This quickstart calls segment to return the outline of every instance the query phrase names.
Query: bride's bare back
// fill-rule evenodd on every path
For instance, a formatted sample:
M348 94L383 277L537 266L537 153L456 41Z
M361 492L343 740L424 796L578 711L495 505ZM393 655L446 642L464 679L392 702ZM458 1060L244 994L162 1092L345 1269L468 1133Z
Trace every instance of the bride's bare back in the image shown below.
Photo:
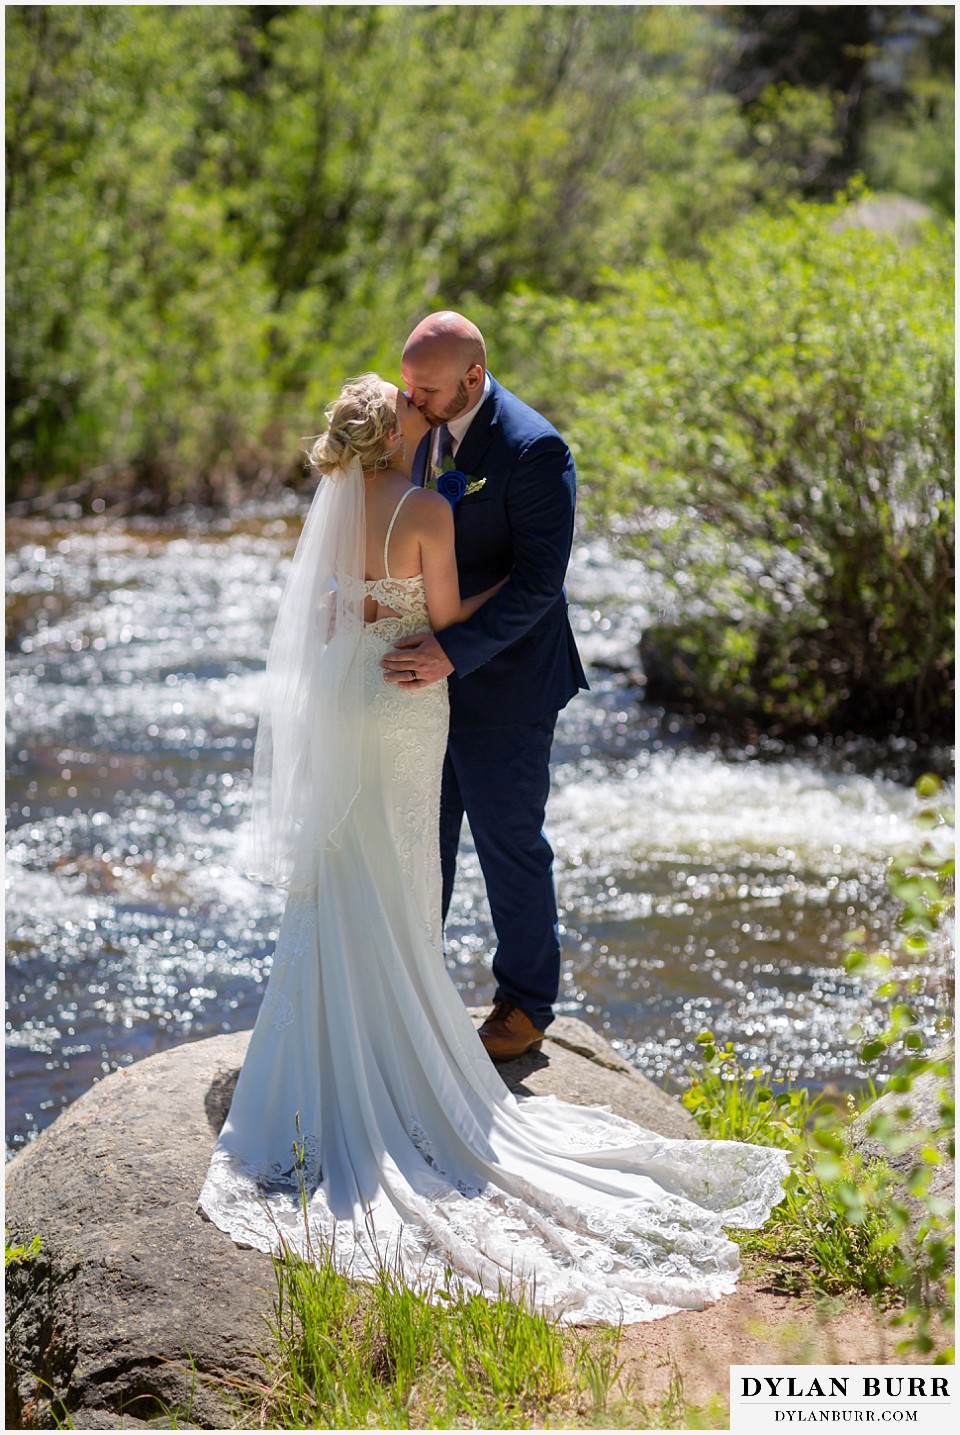
M453 515L449 502L434 491L412 487L408 477L400 470L386 470L364 474L366 527L365 576L368 582L389 576L395 579L411 579L422 574L431 626L435 632L469 617L497 589L491 589L468 600L461 600L455 557ZM363 615L368 623L399 614L368 596ZM390 538L386 556L383 548L389 531Z
M397 506L411 487L410 480L401 471L385 470L367 479L365 485L366 544L365 555L365 578L371 580L388 576L384 568L384 543L395 513L397 518L391 533L388 555L390 577L411 578L422 571L420 547L421 505L417 498L425 496L418 490L414 490L397 513Z

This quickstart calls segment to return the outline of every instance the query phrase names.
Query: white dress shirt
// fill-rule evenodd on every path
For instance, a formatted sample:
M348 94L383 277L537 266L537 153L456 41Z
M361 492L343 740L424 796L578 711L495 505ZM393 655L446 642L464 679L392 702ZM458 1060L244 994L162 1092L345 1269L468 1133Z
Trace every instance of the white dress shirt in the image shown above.
M485 372L483 389L480 397L474 405L465 413L446 422L453 441L453 447L452 452L455 457L460 445L476 414L490 392L491 384L489 373ZM439 431L437 430L434 437L431 452L431 458L435 461L436 457Z

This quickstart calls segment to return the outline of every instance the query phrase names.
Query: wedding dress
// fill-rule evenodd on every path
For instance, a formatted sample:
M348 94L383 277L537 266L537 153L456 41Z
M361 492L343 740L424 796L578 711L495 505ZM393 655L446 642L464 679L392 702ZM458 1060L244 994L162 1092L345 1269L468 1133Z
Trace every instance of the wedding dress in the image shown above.
M384 548L384 579L365 583L365 593L398 613L365 626L355 657L361 668L359 786L331 849L317 854L310 886L289 897L261 1010L200 1198L201 1210L236 1242L267 1252L288 1248L306 1257L324 1251L347 1275L371 1279L384 1262L415 1289L509 1294L565 1323L638 1322L704 1306L735 1288L739 1253L722 1228L760 1226L780 1197L787 1159L778 1151L731 1142L666 1139L602 1109L565 1104L551 1097L515 1098L494 1069L443 964L440 921L439 794L448 718L446 683L404 691L386 682L378 661L399 637L430 627L422 577L391 578Z

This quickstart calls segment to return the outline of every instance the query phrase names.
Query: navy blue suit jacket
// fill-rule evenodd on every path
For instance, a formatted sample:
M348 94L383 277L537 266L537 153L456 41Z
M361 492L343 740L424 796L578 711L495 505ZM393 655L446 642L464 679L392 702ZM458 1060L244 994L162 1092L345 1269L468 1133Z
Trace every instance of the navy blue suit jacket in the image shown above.
M564 440L544 418L491 378L491 389L456 453L455 466L471 480L485 479L481 490L461 499L454 509L456 553L461 593L468 598L509 575L510 582L467 621L443 630L438 639L456 671L449 679L451 731L532 722L556 713L587 683L568 620L564 580L573 538L576 485L575 464ZM430 435L419 446L412 474L414 482L422 484Z

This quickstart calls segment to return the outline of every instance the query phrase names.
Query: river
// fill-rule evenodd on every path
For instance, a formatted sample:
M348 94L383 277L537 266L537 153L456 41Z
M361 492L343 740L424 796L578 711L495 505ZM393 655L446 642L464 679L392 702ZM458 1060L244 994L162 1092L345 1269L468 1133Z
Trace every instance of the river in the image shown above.
M99 518L13 521L8 528L7 1151L14 1152L103 1074L179 1042L252 1026L268 970L283 899L242 876L240 853L263 662L297 528L294 511L275 510L191 526ZM560 716L547 828L555 849L565 957L559 1011L584 1016L645 1074L663 1083L682 1081L705 1027L778 1079L850 1089L866 1078L847 1034L851 1024L880 1022L871 989L843 969L844 934L861 925L879 941L895 919L883 876L889 856L917 843L910 774L918 759L908 743L879 753L865 743L787 751L772 743L732 750L711 740L700 725L644 704L633 666L638 635L663 602L639 563L586 536L577 544L570 572L571 615L592 685ZM476 857L466 839L448 931L447 966L470 1005L488 1000L493 934ZM932 1029L936 1000L931 986L923 1007Z

